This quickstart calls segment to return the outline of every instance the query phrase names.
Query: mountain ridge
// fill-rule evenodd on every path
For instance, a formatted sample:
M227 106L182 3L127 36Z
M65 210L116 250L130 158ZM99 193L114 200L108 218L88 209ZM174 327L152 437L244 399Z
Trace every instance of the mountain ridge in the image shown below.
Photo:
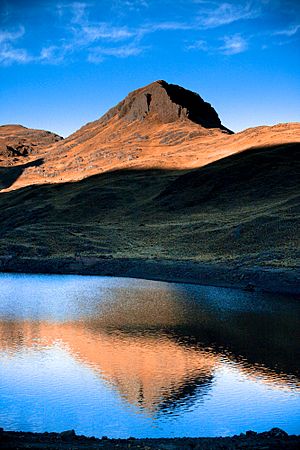
M28 143L28 129L20 128L17 134L13 129L10 138L14 144L15 152L0 155L0 165L19 167L20 177L2 191L16 189L33 184L57 183L77 181L96 174L114 170L135 168L142 169L156 168L160 169L181 170L197 168L251 147L274 145L291 142L300 141L300 123L280 124L270 127L256 127L233 134L222 123L213 107L202 99L198 94L175 85L159 80L132 92L100 118L85 125L65 139L54 134L51 141L48 134L40 136L40 130L32 130L33 134L40 137L40 144L36 146L36 139ZM19 151L20 139L26 143L25 151ZM0 146L1 144L1 132L5 131L5 126L0 128ZM39 158L39 165L34 165L34 159ZM151 95L150 105L146 98ZM20 137L20 129L24 135Z
M300 265L299 207L300 137L300 123L281 124L271 127L262 126L234 134L219 128L206 128L184 117L166 123L159 120L155 114L132 120L119 118L118 113L122 108L116 109L111 117L101 118L85 126L67 138L41 147L37 153L6 159L0 168L0 213L2 234L0 238L0 267L4 270L39 270L62 273L106 274L147 277L159 279L241 286L251 284L282 292L294 293L297 289L297 269ZM139 92L143 95L149 92L147 88Z

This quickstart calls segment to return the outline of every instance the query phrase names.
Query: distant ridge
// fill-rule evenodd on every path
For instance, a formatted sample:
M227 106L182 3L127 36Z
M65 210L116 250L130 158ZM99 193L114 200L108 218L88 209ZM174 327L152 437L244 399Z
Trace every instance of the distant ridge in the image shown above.
M62 137L49 131L28 128L18 124L0 125L0 162L5 158L16 158L17 162L19 157L25 157L39 153L40 149L50 145L63 139Z

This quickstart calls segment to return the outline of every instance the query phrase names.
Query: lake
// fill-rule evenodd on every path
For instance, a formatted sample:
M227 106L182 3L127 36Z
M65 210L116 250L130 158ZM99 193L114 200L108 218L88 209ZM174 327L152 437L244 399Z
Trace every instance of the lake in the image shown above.
M260 432L277 426L291 433L299 433L300 427L299 351L300 329L300 302L294 297L221 288L120 278L50 275L0 274L0 426L7 430L16 430L41 432L74 429L79 434L116 438L137 437L212 436L237 434L250 429Z

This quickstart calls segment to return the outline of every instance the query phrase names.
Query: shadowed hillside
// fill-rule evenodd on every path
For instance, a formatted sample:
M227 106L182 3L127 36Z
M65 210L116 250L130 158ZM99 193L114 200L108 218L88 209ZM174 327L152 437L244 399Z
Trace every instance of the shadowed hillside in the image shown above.
M132 92L99 119L84 126L66 139L50 133L17 126L0 126L0 140L15 142L17 153L2 152L0 172L0 269L14 271L105 274L171 280L246 286L250 285L285 292L297 292L298 278L295 268L299 266L299 172L300 123L291 123L253 128L234 134L224 126L214 108L197 94L179 86L158 81ZM20 145L34 144L30 151L18 148L20 138Z
M299 235L296 230L299 217L299 142L263 148L255 148L220 160L201 168L192 170L120 170L96 175L78 182L49 185L32 186L0 194L1 231L0 250L1 255L30 256L61 256L136 257L178 259L190 259L198 261L238 261L243 264L292 267L299 263Z

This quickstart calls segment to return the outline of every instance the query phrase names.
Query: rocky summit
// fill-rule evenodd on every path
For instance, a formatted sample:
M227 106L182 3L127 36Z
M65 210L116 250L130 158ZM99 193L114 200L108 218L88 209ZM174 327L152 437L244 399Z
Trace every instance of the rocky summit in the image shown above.
M216 128L223 129L229 132L222 124L217 113L211 105L203 100L200 95L177 85L170 84L163 80L160 80L140 89L133 91L122 101L105 114L102 120L104 123L116 115L119 119L124 119L130 122L137 120L152 120L164 123L169 123L187 119L200 125L206 128Z

